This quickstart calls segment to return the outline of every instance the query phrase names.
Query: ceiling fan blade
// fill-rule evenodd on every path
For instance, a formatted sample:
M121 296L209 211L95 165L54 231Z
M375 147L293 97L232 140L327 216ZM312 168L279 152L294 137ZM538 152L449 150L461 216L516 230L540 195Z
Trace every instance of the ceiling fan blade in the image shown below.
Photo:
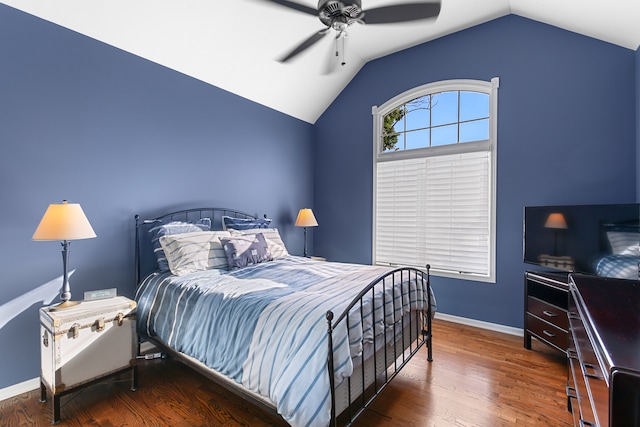
M379 7L363 11L364 17L360 20L367 24L383 24L403 22L433 18L437 17L440 12L441 6L440 2L434 2L428 3L422 2L420 3L409 3L394 5Z
M326 35L329 29L325 28L315 33L305 40L285 56L278 60L280 62L286 62L299 54L317 42Z
M317 17L318 13L317 9L306 6L293 1L285 0L262 0L267 2L273 3L292 9Z

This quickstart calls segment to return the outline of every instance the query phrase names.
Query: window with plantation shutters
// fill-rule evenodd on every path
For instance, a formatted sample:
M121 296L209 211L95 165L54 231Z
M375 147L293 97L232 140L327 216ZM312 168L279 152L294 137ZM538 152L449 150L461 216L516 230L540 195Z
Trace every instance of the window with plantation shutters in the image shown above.
M373 259L376 264L387 265L431 266L431 272L437 275L495 282L495 170L497 94L498 82L496 77L491 82L462 80L447 81L422 86L397 96L380 107L373 107L375 145Z

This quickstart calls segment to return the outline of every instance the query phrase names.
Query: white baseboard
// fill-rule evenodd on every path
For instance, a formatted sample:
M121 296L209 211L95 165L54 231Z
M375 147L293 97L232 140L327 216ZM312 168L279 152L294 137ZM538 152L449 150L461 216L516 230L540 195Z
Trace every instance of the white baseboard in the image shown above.
M436 311L435 318L442 320L466 325L513 335L524 337L524 330L522 329L503 325L487 322L448 314L437 312Z
M0 390L0 401L19 395L23 393L29 392L40 387L40 378L38 377L1 389Z

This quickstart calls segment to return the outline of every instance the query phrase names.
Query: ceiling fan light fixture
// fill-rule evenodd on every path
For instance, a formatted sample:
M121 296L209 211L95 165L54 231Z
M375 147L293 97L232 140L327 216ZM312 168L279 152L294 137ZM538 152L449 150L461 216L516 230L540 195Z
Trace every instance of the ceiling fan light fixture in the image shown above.
M338 16L333 20L330 27L339 33L342 34L347 28L354 21L349 21L344 17Z

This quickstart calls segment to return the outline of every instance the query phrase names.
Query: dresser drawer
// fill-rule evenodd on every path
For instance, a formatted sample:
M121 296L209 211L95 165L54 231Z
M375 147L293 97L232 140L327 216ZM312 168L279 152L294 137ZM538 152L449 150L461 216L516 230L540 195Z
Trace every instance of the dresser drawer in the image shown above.
M566 331L568 330L568 320L566 311L553 305L534 297L529 296L527 301L528 303L528 312L550 323L559 327Z
M576 375L582 375L588 394L588 401L592 408L594 425L603 426L609 426L609 389L605 372L609 371L608 367L603 369L595 350L594 344L589 335L591 334L587 329L582 319L585 315L576 316L573 311L575 307L571 307L572 312L570 321L571 327L571 339L576 351L576 360L571 360L571 365L573 369L577 371ZM580 313L580 308L576 310Z
M564 330L533 315L529 313L527 315L527 329L533 334L547 342L564 351L566 351L568 342L568 333Z
M575 350L572 334L569 334L569 346L567 353L570 371L569 376L570 387L573 395L568 391L574 422L574 426L595 425L595 417L591 406L589 394L586 381L582 371L581 365Z

